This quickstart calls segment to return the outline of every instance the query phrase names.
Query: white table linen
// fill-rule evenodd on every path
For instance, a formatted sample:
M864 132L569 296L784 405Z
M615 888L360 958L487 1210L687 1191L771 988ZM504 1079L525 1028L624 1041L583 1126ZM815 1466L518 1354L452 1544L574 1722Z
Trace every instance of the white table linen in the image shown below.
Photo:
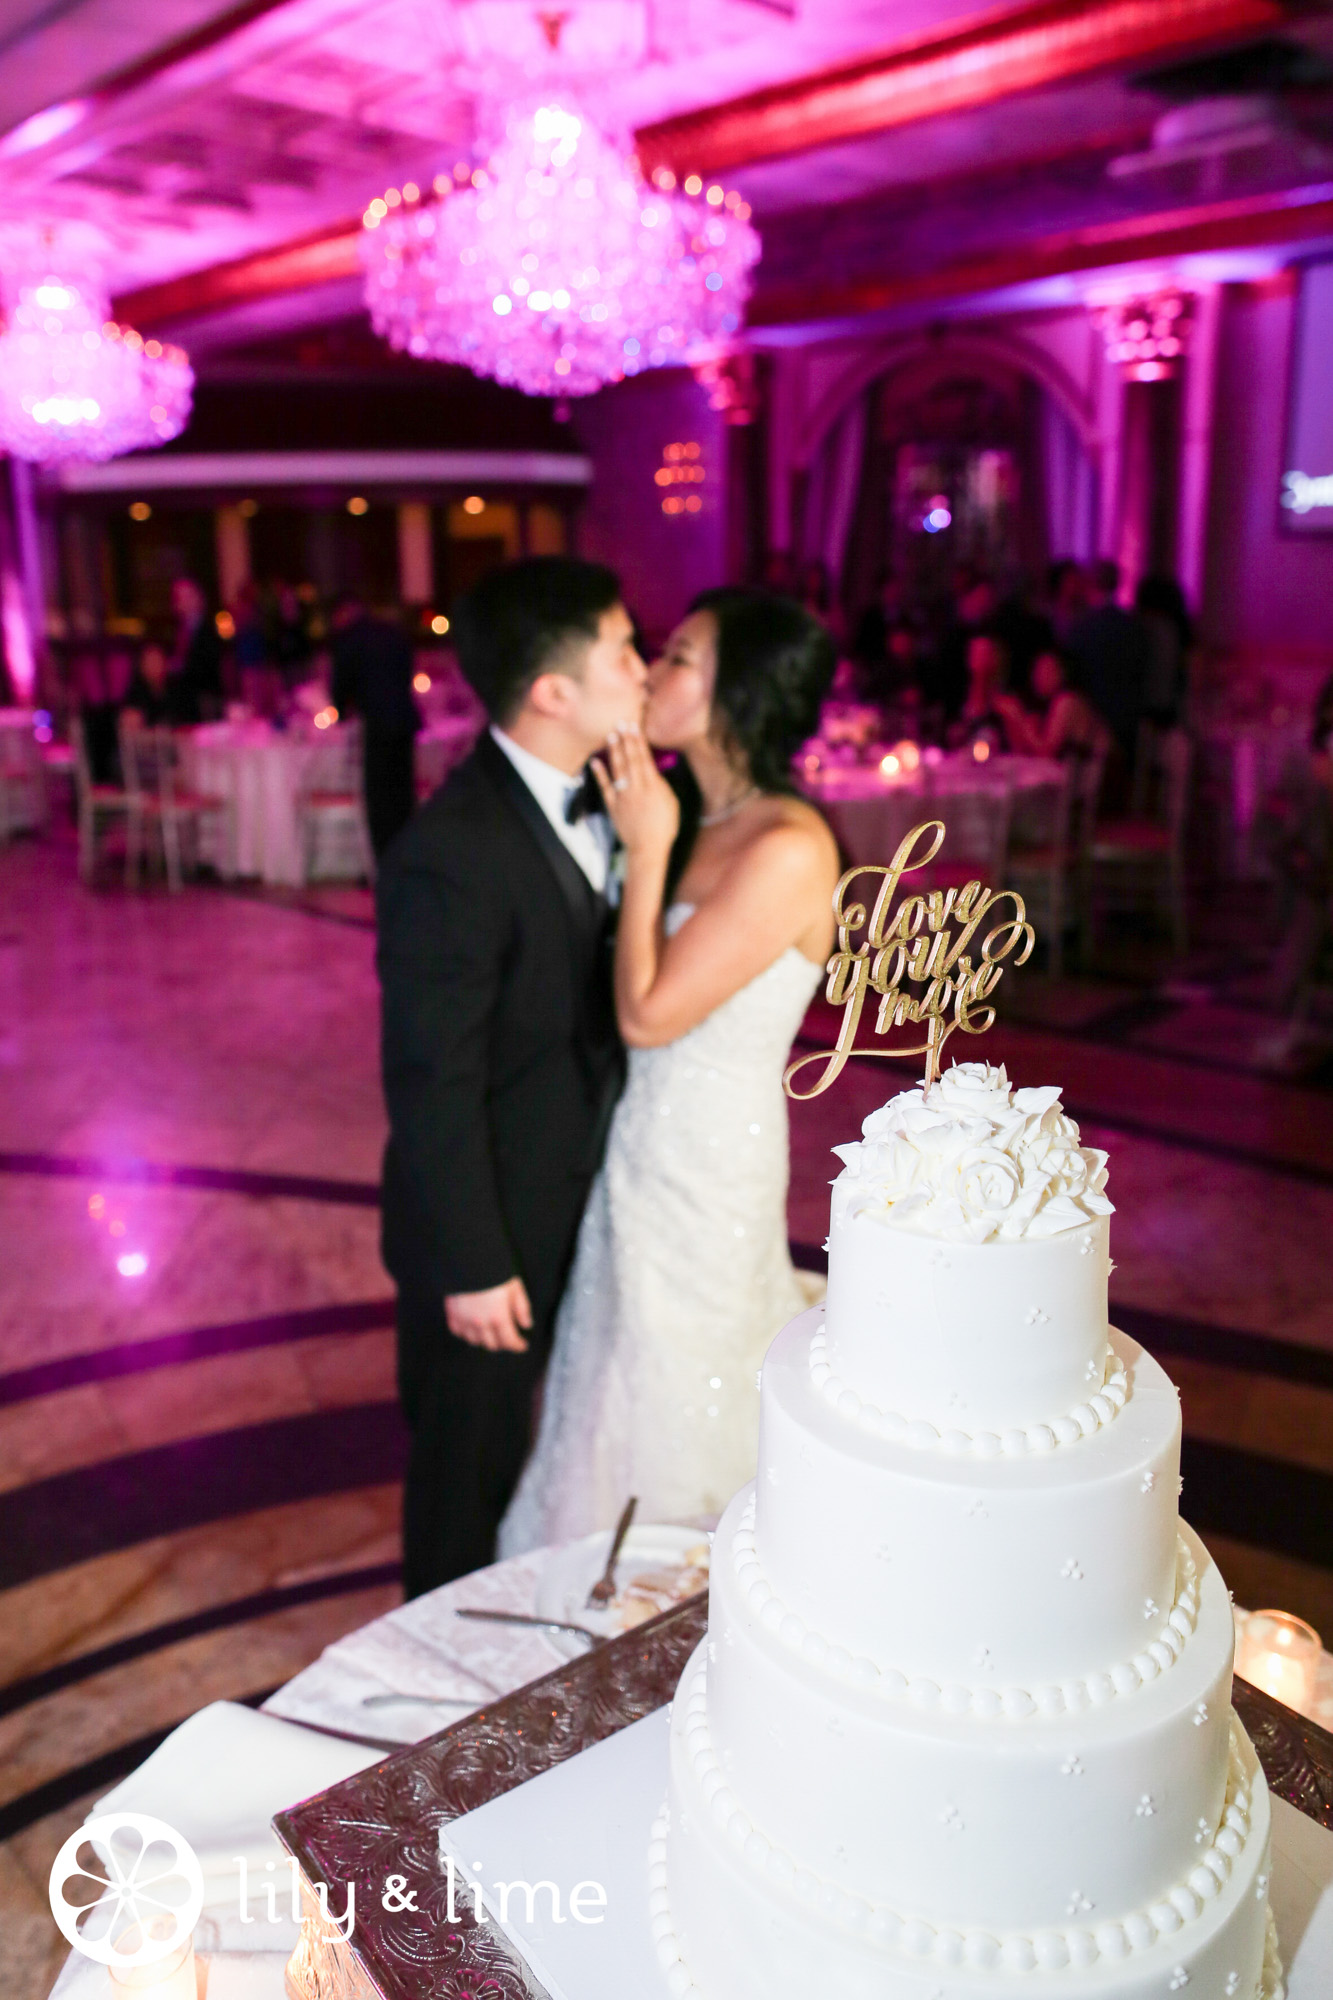
M231 801L230 836L225 815L207 816L201 830L203 855L224 879L257 879L270 886L302 886L307 879L354 879L361 871L361 852L352 855L345 842L339 857L316 853L308 872L302 848L300 801L306 789L342 790L349 781L347 731L337 727L318 733L301 728L281 732L264 722L205 724L183 734L182 765L190 790Z
M823 811L846 853L854 862L888 863L904 835L916 824L936 817L948 820L950 803L964 797L1008 792L1017 806L1022 794L1060 783L1065 770L1058 760L995 753L982 763L966 752L950 754L931 766L923 761L915 772L885 775L877 765L829 766L803 778L805 794Z

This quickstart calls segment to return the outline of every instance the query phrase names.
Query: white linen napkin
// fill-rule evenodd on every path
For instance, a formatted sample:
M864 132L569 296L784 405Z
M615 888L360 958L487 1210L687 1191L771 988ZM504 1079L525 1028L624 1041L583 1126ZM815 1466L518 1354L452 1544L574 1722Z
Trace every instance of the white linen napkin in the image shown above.
M257 1913L262 1907L263 1883L278 1880L278 1910L290 1908L287 1859L269 1823L274 1814L381 1760L385 1752L336 1739L233 1703L220 1701L206 1706L179 1726L135 1772L95 1805L87 1818L118 1810L152 1814L169 1824L193 1847L205 1877L205 1910L235 1911L238 1904L238 1856L246 1860ZM245 1942L259 1942L252 1931Z

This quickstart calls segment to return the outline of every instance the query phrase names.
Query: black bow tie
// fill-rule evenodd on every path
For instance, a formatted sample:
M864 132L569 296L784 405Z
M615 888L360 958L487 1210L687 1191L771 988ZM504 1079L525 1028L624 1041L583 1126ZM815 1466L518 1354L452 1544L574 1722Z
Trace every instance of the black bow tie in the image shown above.
M567 823L572 825L589 815L602 815L605 810L599 786L592 770L588 765L577 788L571 795L565 807L565 818Z

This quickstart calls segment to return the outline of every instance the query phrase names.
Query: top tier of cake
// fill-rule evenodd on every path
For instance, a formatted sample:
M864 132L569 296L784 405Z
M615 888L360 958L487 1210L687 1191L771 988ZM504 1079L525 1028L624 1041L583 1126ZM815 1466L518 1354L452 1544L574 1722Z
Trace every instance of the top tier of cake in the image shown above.
M836 1149L845 1164L833 1191L827 1315L828 1362L835 1376L864 1403L958 1442L1071 1423L1072 1413L1102 1386L1107 1347L1108 1219L1105 1154L1080 1145L1078 1128L1060 1107L1058 1088L1013 1089L1003 1068L964 1063L948 1070L931 1088L905 1091L864 1120L862 1141Z

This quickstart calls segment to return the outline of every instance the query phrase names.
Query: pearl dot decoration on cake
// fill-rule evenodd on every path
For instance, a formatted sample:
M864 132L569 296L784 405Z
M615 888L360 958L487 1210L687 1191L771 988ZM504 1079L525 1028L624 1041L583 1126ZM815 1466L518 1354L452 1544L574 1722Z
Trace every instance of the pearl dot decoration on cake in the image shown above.
M953 1455L972 1454L984 1459L1044 1452L1076 1443L1113 1421L1125 1404L1129 1392L1126 1365L1109 1345L1103 1363L1089 1362L1089 1381L1100 1380L1100 1389L1065 1415L1026 1428L1014 1427L1002 1433L984 1431L973 1434L959 1428L941 1429L922 1419L910 1419L900 1412L886 1411L866 1401L834 1373L827 1359L827 1337L822 1325L811 1337L808 1356L811 1381L827 1403L846 1420L892 1444L943 1451Z
M1195 1628L1199 1607L1199 1586L1194 1560L1182 1538L1177 1541L1177 1587L1175 1603L1157 1635L1141 1652L1101 1673L1033 1689L966 1686L955 1682L942 1689L935 1682L830 1645L779 1598L766 1578L758 1556L755 1534L755 1499L751 1494L732 1540L732 1554L737 1582L751 1615L781 1642L835 1678L869 1688L892 1699L908 1699L921 1708L943 1707L948 1713L1017 1720L1038 1713L1049 1716L1105 1704L1114 1697L1132 1694L1175 1664ZM1081 1579L1083 1573L1073 1558L1060 1573ZM1200 1702L1192 1718L1200 1725L1207 1720L1207 1704Z
M769 1879L792 1885L801 1900L820 1909L836 1926L864 1937L879 1948L950 1966L963 1965L1021 1973L1118 1960L1150 1949L1159 1939L1177 1936L1220 1891L1249 1838L1249 1803L1240 1737L1232 1730L1222 1828L1235 1833L1235 1853L1218 1838L1184 1881L1173 1886L1159 1902L1088 1929L1077 1923L1067 1930L997 1935L965 1924L945 1927L853 1895L796 1863L756 1830L724 1781L707 1726L706 1668L700 1659L693 1669L685 1702L684 1746L692 1777L711 1817L742 1860ZM649 1847L650 1921L669 1916L666 1874L666 1808L654 1825ZM687 1983L671 1990L686 1994L697 1991L683 1963L673 1929L653 1936L663 1969L680 1965ZM1265 2000L1282 2000L1283 1989L1274 1931L1261 1989ZM1074 1887L1065 1906L1070 1918L1087 1918L1095 1907L1081 1888ZM949 1817L958 1810L947 1804L940 1816L947 1830L962 1831ZM1256 1894L1266 1897L1268 1875L1256 1875Z

